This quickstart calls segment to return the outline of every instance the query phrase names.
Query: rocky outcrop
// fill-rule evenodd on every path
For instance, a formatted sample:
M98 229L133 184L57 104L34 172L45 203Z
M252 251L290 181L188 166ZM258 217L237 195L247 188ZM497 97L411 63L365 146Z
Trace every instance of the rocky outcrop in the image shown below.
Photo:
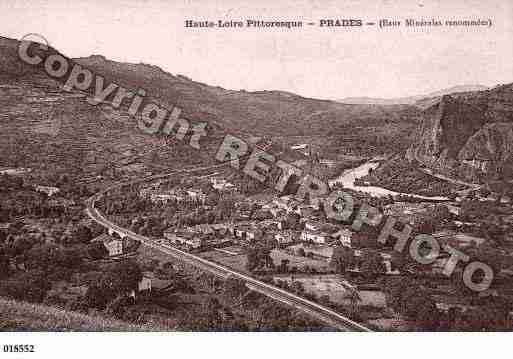
M424 111L415 139L407 152L407 159L414 159L437 171L460 175L467 178L471 177L475 180L485 177L496 177L504 173L504 168L511 166L513 151L513 84L496 87L490 90L464 94L443 96L440 101Z

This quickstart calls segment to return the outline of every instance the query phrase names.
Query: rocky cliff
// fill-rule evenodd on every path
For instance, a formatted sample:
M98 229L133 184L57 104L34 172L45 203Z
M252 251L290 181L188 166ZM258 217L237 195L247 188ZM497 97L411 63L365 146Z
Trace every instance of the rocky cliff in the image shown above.
M435 104L426 109L422 114L422 119L414 140L407 152L407 159L414 159L436 171L448 173L477 181L491 177L511 176L513 157L513 84L498 86L490 90L461 94L444 96Z

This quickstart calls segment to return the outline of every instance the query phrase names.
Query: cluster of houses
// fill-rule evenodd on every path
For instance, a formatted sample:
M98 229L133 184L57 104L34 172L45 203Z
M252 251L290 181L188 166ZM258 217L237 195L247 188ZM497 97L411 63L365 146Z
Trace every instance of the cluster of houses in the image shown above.
M139 192L139 196L142 198L146 198L155 203L163 203L165 204L169 202L179 203L192 202L196 202L200 204L204 204L208 195L200 188L193 187L189 188L179 188L179 187L169 190L159 190L160 186L160 183L156 183L158 184L143 188ZM213 189L219 192L228 193L236 191L236 186L222 178L212 177L210 179L210 183Z
M307 204L299 201L291 196L284 196L274 200L269 206L272 213L278 216L283 213L279 211L283 211L288 214L293 213L300 216L301 227L303 227L299 239L300 241L313 243L321 245L336 242L343 245L350 246L351 242L352 232L348 229L320 221L316 214L320 209L318 203Z
M267 242L272 241L279 247L284 247L301 242L325 246L338 245L351 246L352 232L340 226L331 224L322 219L319 202L306 203L292 196L284 196L267 200L258 200L248 199L234 203L235 216L231 223L217 224L205 224L183 228L169 228L164 234L165 239L171 243L190 250L194 250L219 246L224 246L229 242L246 243ZM171 190L161 191L159 185L142 189L139 194L153 202L167 203L171 201L177 203L192 201L201 205L205 205L207 195L199 188L192 186L185 188L177 187ZM213 176L209 178L211 187L218 191L233 191L237 188L223 177Z
M265 203L250 200L235 204L237 221L220 224L204 224L183 228L170 228L164 233L164 237L173 244L192 250L224 246L234 242L250 244L260 242L272 242L277 246L282 248L300 242L319 245L340 245L351 246L352 232L348 229L322 221L314 213L320 209L315 205L304 204L289 196L284 196Z
M162 203L166 204L169 202L177 203L194 202L196 201L203 205L206 199L206 194L200 189L174 189L166 191L154 191L151 189L144 188L139 193L140 197L149 199L152 203Z
M220 246L224 246L230 242L227 237L231 228L230 226L221 224L214 224L210 225L204 224L188 227L184 229L170 228L164 232L164 237L171 243L175 245L179 245L189 250L196 250L202 248Z

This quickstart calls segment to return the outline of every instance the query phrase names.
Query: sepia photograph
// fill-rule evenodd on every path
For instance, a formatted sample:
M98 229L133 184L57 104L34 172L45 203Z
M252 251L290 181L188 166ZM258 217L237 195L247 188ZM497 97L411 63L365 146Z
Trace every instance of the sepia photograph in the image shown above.
M54 357L61 344L84 354L114 337L141 350L145 339L161 345L183 340L210 356L206 342L241 339L233 351L248 351L249 346L299 346L330 338L341 344L361 338L362 347L393 336L401 346L406 338L446 338L458 333L513 331L513 2L509 0L324 1L172 0L1 0L0 11L0 346L5 357ZM145 355L125 348L124 357ZM152 348L154 356L165 352L165 347ZM319 343L316 356L329 349ZM86 333L93 335L89 346L84 343Z

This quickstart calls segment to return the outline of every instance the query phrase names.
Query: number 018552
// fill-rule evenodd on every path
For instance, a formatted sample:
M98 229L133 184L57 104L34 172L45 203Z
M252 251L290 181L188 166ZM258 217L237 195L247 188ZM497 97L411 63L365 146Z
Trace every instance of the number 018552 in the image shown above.
M3 345L3 352L12 353L35 352L34 351L34 345L22 344L15 344L13 345L9 344L5 344L7 345Z

